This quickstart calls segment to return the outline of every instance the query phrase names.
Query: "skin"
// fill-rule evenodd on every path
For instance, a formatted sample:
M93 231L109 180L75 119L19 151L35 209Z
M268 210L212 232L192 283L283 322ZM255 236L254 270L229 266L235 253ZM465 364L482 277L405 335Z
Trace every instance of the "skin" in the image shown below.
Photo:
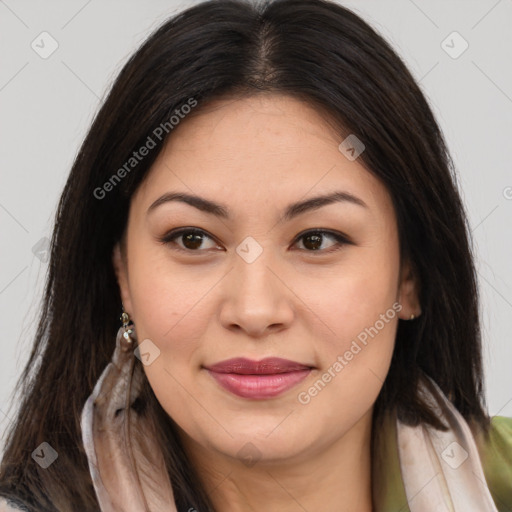
M385 186L356 160L351 162L337 149L342 139L321 113L305 103L284 95L266 93L247 98L217 100L188 116L173 131L146 178L132 199L127 227L125 252L118 244L112 254L124 306L134 322L139 341L150 339L161 353L144 371L161 405L179 426L181 439L216 508L228 512L321 510L327 512L372 511L370 444L372 409L389 368L399 319L420 314L416 281L407 263L400 261L397 225L391 198ZM237 356L258 360L269 356L281 357L315 367L305 381L275 398L259 400L238 397L225 390L202 367ZM298 402L298 394L309 389L350 348L352 341L398 302L402 308L337 374L306 405ZM335 191L347 191L361 199L367 207L340 201L305 212L289 221L278 222L288 204ZM233 217L223 220L179 201L166 202L147 214L148 207L167 191L190 193L224 204ZM166 245L158 242L171 228L196 227L207 232L194 246L181 236ZM345 235L352 243L336 246L336 240L325 234L314 251L314 240L297 237L303 230L329 229ZM235 251L246 236L254 237L263 252L250 264ZM256 464L249 464L240 458L251 442Z

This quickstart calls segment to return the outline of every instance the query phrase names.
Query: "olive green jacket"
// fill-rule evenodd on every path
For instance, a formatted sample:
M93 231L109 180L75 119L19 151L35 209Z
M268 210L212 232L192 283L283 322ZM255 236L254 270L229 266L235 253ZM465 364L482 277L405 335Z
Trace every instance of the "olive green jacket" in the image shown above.
M382 431L377 445L372 468L373 495L375 512L414 512L414 495L408 498L406 494L400 461L397 434L397 423L392 416L388 416L381 427ZM494 416L492 420L488 436L478 435L474 436L485 478L485 482L491 495L495 507L498 512L512 512L512 417ZM455 468L460 459L450 466L447 461L445 470L450 471L458 471L467 461L462 462L461 466ZM474 484L476 489L481 489L485 483L473 475L474 479L467 484ZM459 508L451 508L447 505L442 510L459 512ZM447 451L445 455L446 460L450 462L451 451ZM424 491L428 495L428 481L425 481L426 487ZM436 478L442 478L441 470ZM437 512L437 508L431 508L432 512Z

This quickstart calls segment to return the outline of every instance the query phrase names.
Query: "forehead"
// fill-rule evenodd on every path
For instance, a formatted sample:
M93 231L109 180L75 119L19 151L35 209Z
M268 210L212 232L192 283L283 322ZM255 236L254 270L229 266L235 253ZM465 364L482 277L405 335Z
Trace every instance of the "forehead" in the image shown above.
M197 155L198 148L202 155L239 163L245 160L250 164L250 159L256 157L260 160L280 163L284 160L293 161L307 153L308 155L327 156L328 149L338 145L337 140L339 136L321 113L308 104L287 95L264 93L248 97L219 99L199 107L174 130L168 140L165 149L166 153L193 152Z
M284 198L298 199L342 189L359 196L373 209L388 210L392 207L389 195L382 183L357 160L350 161L337 149L343 138L323 111L290 96L264 93L249 97L219 99L198 107L174 128L138 192L137 202L146 204L168 190L175 190L213 197L226 204L238 203L241 208L272 202L276 204Z

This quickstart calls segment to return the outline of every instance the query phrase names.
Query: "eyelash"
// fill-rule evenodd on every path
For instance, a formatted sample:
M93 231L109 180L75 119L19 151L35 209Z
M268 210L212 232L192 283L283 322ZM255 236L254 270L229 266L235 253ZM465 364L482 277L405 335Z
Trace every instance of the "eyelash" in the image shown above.
M333 231L321 229L310 229L298 235L294 241L294 245L299 241L309 235L314 234L326 235L332 238L337 242L329 249L310 250L302 249L299 250L311 253L316 253L323 254L335 252L346 245L352 245L352 242L345 236L340 233ZM205 252L200 249L195 250L189 249L185 249L177 245L174 240L185 234L195 234L204 235L214 241L216 240L205 231L198 228L178 228L169 232L157 240L164 245L174 244L176 246L171 249L181 252L189 254Z

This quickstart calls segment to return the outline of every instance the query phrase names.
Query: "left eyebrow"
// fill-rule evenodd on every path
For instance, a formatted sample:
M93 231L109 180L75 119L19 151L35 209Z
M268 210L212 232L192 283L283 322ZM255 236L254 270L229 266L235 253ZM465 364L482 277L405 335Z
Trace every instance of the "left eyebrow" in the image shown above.
M368 208L367 204L360 198L346 191L338 191L293 203L288 206L279 222L286 222L308 211L315 210L320 208L337 202L354 204L364 208ZM229 210L226 206L196 195L186 193L170 192L161 196L151 204L146 213L148 214L162 204L173 201L183 202L202 211L230 221L231 217Z
M360 198L348 192L342 191L338 191L325 195L319 196L303 201L294 203L288 206L280 222L288 221L301 214L307 211L315 210L330 204L338 202L342 202L354 204L364 208L368 208L367 204Z

